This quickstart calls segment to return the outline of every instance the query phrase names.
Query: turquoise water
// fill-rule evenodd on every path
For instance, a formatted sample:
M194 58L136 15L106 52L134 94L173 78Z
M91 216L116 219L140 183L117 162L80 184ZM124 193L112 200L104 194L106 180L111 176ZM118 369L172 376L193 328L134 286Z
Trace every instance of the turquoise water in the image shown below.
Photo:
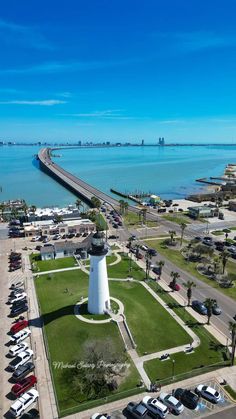
M125 192L144 191L160 195L164 198L181 198L190 193L202 190L202 186L195 182L196 178L212 176L218 176L222 174L226 164L236 162L236 146L213 146L203 147L199 146L185 147L160 147L128 147L81 149L66 149L58 152L63 157L55 159L57 163L97 188L109 193L111 187ZM74 202L76 197L48 176L40 171L37 163L33 157L39 148L30 146L5 146L0 148L0 185L2 189L0 193L0 200L20 198L24 198L28 203L38 206L48 206L56 205L63 206Z

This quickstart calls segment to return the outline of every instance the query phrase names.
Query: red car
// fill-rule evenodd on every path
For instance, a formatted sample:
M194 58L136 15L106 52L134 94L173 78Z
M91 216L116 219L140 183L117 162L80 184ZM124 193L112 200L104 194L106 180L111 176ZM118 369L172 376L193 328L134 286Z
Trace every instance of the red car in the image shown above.
M179 291L181 288L179 284L175 283L175 285L172 281L171 283L170 281L169 286L173 291Z
M18 332L28 326L28 321L26 320L21 320L23 321L19 321L12 326L10 330L11 333L14 334Z
M33 375L31 375L17 382L11 389L11 393L16 397L18 397L25 392L35 385L37 382L37 378Z

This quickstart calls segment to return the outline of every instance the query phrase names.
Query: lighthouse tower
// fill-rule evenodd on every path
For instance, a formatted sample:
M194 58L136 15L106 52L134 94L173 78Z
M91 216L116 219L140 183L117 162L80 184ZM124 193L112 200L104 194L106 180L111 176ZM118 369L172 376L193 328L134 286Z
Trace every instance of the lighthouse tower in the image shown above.
M107 249L105 248L104 235L100 232L96 232L92 238L92 246L88 253L90 254L90 271L89 282L88 305L88 311L93 314L102 314L108 309L110 309L110 301L108 281L107 273L106 260Z

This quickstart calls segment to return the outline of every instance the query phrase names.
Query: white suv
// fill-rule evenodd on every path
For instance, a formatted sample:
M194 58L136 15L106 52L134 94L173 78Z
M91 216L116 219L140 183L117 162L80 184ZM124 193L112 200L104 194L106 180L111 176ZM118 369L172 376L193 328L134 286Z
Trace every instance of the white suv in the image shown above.
M19 417L24 411L27 408L34 402L38 399L39 394L37 390L33 389L31 389L31 390L23 394L15 403L11 405L10 410L11 415L14 417Z
M157 416L161 418L165 418L167 415L169 411L167 407L165 405L155 398L152 398L148 396L145 396L142 401L142 402L150 412Z
M195 389L195 393L199 396L201 396L213 403L217 403L220 401L221 397L219 392L213 388L209 386L203 385L197 385L199 386Z
M23 365L28 361L29 361L32 356L33 356L33 352L31 349L27 349L27 350L22 352L18 354L18 356L11 361L9 365L9 369L12 371L15 371L19 366Z
M12 347L12 349L11 347L8 354L10 357L14 357L16 356L20 353L28 349L28 344L24 342L22 343L21 343Z
M27 296L27 295L24 291L23 293L19 293L14 295L13 297L9 298L8 302L11 304L15 303L16 302L20 301L26 298Z
M10 342L15 345L19 343L29 336L31 333L30 329L26 328L18 332L12 336L11 335Z

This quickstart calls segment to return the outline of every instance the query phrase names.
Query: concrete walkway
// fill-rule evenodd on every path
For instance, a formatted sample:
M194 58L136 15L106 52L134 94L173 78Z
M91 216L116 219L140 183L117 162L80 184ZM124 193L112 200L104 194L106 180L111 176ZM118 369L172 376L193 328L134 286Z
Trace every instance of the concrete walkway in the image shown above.
M35 277L42 275L44 275L54 273L65 272L75 270L81 269L81 268L80 264L79 266L70 267L68 268L64 268L52 270L40 272L35 273L31 274Z

